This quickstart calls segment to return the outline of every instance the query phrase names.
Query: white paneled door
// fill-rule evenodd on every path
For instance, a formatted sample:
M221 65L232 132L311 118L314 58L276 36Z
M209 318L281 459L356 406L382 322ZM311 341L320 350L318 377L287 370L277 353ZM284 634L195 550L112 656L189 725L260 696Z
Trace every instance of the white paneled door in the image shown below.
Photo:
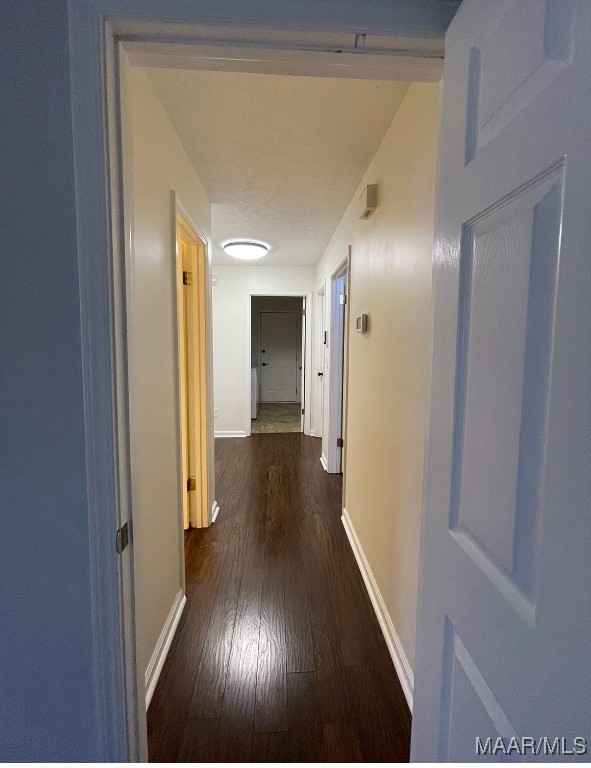
M302 343L300 317L296 311L261 311L260 316L260 343L259 356L260 364L261 402L295 402L301 400L299 391L301 375L300 366L301 347Z
M591 749L591 94L591 2L569 0L464 0L447 34L434 271L435 324L432 403L422 549L411 757L421 761L510 759L584 759L584 742Z

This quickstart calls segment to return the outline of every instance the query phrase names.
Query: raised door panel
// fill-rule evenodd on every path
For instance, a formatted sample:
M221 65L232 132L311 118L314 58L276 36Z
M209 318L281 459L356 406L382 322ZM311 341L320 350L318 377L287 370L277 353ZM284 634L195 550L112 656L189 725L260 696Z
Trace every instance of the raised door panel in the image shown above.
M477 562L484 560L531 600L532 596L545 426L561 220L563 176L562 163L512 193L464 225L459 270L458 348L452 476L451 525L462 545L464 536Z

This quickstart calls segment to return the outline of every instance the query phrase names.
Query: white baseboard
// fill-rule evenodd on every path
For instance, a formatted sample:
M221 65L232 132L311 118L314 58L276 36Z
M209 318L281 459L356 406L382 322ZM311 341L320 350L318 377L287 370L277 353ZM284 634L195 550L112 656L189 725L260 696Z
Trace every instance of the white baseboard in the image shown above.
M217 502L218 501L214 501L212 505L211 523L214 523L218 515L219 511L219 506Z
M368 562L347 511L343 507L342 521L347 535L367 589L402 687L411 713L413 708L414 675L401 643L398 637Z
M324 454L321 454L320 461L325 471L328 471L327 466L327 462L326 458Z
M186 603L186 596L181 588L176 596L157 643L145 673L146 701L146 711L148 708L153 694L170 647L173 638L181 616Z
M315 430L313 429L311 429L309 433L309 436L313 437L317 436L315 434Z
M249 435L244 431L214 431L214 437L226 438L231 437L245 437Z

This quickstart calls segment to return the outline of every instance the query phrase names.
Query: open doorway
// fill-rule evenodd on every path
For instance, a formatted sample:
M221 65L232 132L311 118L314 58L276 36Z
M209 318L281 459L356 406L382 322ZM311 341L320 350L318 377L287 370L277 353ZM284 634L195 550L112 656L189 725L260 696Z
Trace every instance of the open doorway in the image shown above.
M315 315L315 330L317 350L316 356L316 376L313 376L314 400L314 428L312 434L316 437L322 438L323 433L324 411L324 387L325 357L327 345L327 333L325 323L325 284L324 281L316 292Z
M272 261L280 249L270 235L271 247L265 264L244 265L232 263L219 244L225 240L217 231L219 216L215 208L207 215L209 201L196 170L204 167L204 159L195 158L195 168L180 169L186 158L180 136L173 131L176 106L164 100L165 71L156 73L130 65L124 72L131 85L126 91L135 115L133 157L138 182L135 191L138 198L136 220L136 242L151 244L157 214L155 198L150 220L137 218L145 211L144 196L160 195L163 184L178 185L184 200L192 200L190 214L210 244L215 271L212 282L212 328L215 336L216 386L213 419L217 419L215 436L220 438L216 462L223 466L223 448L228 445L227 438L240 438L257 431L261 407L292 408L296 417L290 428L295 434L272 436L262 439L236 441L234 456L244 458L244 466L256 455L257 445L277 447L282 439L307 451L322 450L318 442L300 438L297 432L310 434L316 413L314 400L315 386L321 388L321 405L332 384L337 387L336 397L328 396L324 411L328 420L331 402L337 405L337 414L332 423L335 440L331 440L331 477L321 479L333 490L335 499L341 497L341 478L337 476L343 471L343 449L335 442L345 438L346 310L346 287L349 281L349 251L346 244L354 239L348 230L343 241L340 229L334 241L334 254L328 251L325 261L313 269L304 265L286 267ZM159 661L165 659L168 639L173 636L178 609L170 621L163 605L163 620L159 617L148 626L152 604L147 598L138 608L143 611L137 622L143 644L140 664L155 671L149 678L155 684L160 668ZM226 526L232 510L231 499L225 499L218 525L211 531L193 530L185 543L186 584L191 588L198 580L206 542L224 534L222 526ZM290 376L284 382L283 375L266 377L273 365L274 345L289 348ZM172 715L173 699L165 708L168 690L164 682L151 709L152 721L164 722L164 711ZM167 178L161 175L162 164L152 160L156 138L167 140L166 152L175 162L174 170L170 161ZM318 307L321 335L315 332L312 297L320 282L324 283L326 295L320 293ZM162 579L153 567L154 558L145 557L140 576L152 569L144 581ZM317 362L320 354L329 351L328 365L312 366L312 358ZM146 248L146 263L142 272L150 274L152 249ZM298 455L292 449L290 469L299 470ZM163 285L161 281L150 295L161 300ZM206 88L211 79L203 77L202 94L207 95L216 91ZM229 464L226 456L227 472L236 477L239 466ZM346 220L347 229L355 233L362 225ZM365 232L360 229L355 248L363 247ZM148 103L154 116L146 121L144 105ZM291 342L286 345L279 343L281 336L291 336ZM152 664L153 648L158 648L158 663ZM151 551L161 551L163 547L159 538ZM228 666L216 669L222 679ZM276 454L266 449L265 461ZM250 495L246 493L236 501L241 504ZM323 342L324 330L328 330L327 347ZM307 95L312 87L318 85L305 83ZM220 139L214 135L211 140L214 147ZM136 540L136 551L140 551L140 536ZM165 634L157 634L162 625L166 627ZM306 615L305 601L302 597L301 608ZM153 311L154 300L146 309ZM228 77L228 88L235 82ZM392 86L392 91L398 94L398 87ZM347 460L347 472L353 463ZM269 431L278 429L276 422ZM298 359L298 337L301 351ZM253 367L256 379L253 387Z
M347 351L348 314L349 251L348 250L331 275L330 298L330 320L328 338L329 369L331 373L329 385L329 407L327 469L328 473L342 473L344 466L344 454L346 399L346 373Z
M141 138L144 139L142 146L153 152L154 141L149 141L152 137L151 133L152 123L149 125L144 125L143 123L139 126L142 133L138 132ZM309 381L306 381L306 387L302 387L302 393L306 422L306 426L305 430L307 434L310 429L310 418L306 404L306 400L307 392L311 390ZM233 394L233 399L239 404L237 409L244 417L244 413L247 409L250 411L248 397L244 398L237 398L235 388ZM161 170L161 166L155 170L159 172L153 174L154 178L149 178L150 184L148 185L141 185L141 190L148 189L152 191L155 187L155 181L159 181L162 176ZM250 360L248 360L248 367L247 371L243 370L247 367L243 364L244 356L240 355L233 355L238 362L244 373L248 375L248 381L250 384L251 370ZM242 288L242 294L239 301L234 302L237 308L236 312L240 314L240 320L244 321L244 303L243 299L244 295L244 288ZM258 287L251 291L250 286L247 289L247 302L249 314L248 317L251 318L251 311L250 300L253 293L257 292L261 293ZM240 326L233 324L232 329L232 333L234 337L241 337L241 343L244 339L244 333L236 333L236 329ZM312 367L302 364L302 378L305 379L307 369L309 377L311 368ZM141 81L143 80L143 86L149 86L148 79L144 73L139 73ZM302 361L305 357L310 355L311 344L306 345L305 355L302 353ZM314 278L311 274L306 284L311 288L314 284ZM147 632L144 644L147 648L149 642L153 641L153 637L147 637ZM156 637L158 648L165 648L165 644L160 642L160 638ZM139 653L138 654L140 673L143 671L141 664L143 659ZM145 241L151 245L156 238L152 237L150 238L145 238ZM174 624L168 621L165 615L164 619L167 626L173 628ZM142 170L138 155L135 155L134 160L138 158L137 164L139 169ZM265 285L265 282L257 279L256 286ZM171 638L174 630L166 633L166 641L170 635ZM192 196L199 202L201 199L199 194ZM242 378L242 385L246 384L245 379L241 377L239 371L238 379ZM148 231L152 233L154 229L152 222L148 222L152 225ZM140 214L143 210L138 204L137 209ZM342 423L342 397L341 399L341 425ZM297 288L299 293L302 288L301 283ZM329 305L329 296L327 296L327 310ZM216 341L218 349L223 346ZM199 192L198 184L195 184L196 189ZM160 368L155 373L160 375ZM209 237L210 233L207 229L206 233ZM221 414L226 417L225 410ZM134 90L133 92L137 94L140 91ZM188 196L184 196L183 199L189 199ZM148 629L158 629L158 627L150 628ZM165 656L165 653L161 654L162 658ZM179 151L179 157L183 154ZM250 326L247 332L250 333ZM229 344L228 347L224 347L225 349L229 349ZM151 256L151 251L147 254ZM248 421L250 422L250 412ZM168 182L168 178L164 180ZM302 297L302 293L298 294ZM158 406L160 406L160 402L158 402ZM243 426L241 422L239 426ZM152 622L156 625L156 621ZM340 249L342 246L339 246L339 251ZM224 282L222 278L222 285ZM250 337L249 339L249 346L250 344ZM140 687L140 694L141 692L141 685ZM304 336L305 332L301 335ZM142 83L139 83L140 87ZM299 250L302 250L301 246ZM139 536L137 540L139 542ZM137 548L139 551L139 546ZM138 623L136 619L136 624ZM244 435L243 431L242 435ZM154 615L152 611L152 615Z
M305 335L304 297L265 296L252 298L251 307L251 434L268 433L301 432L303 428L303 410L305 383L304 367Z
M208 526L208 470L207 379L206 276L206 245L192 226L182 214L177 213L177 310L179 353L179 387L181 454L181 487L184 529Z

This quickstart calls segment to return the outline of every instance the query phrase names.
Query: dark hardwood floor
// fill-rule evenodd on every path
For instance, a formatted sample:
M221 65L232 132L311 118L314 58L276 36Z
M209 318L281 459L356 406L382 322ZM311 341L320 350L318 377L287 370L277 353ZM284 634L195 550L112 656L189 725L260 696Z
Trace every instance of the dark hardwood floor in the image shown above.
M320 463L320 440L294 433L256 435L247 439L216 439L216 494L221 510L215 524L206 530L191 530L186 536L187 603L147 714L150 761L228 761L287 762L408 761L411 716L341 521L341 477L324 473Z

